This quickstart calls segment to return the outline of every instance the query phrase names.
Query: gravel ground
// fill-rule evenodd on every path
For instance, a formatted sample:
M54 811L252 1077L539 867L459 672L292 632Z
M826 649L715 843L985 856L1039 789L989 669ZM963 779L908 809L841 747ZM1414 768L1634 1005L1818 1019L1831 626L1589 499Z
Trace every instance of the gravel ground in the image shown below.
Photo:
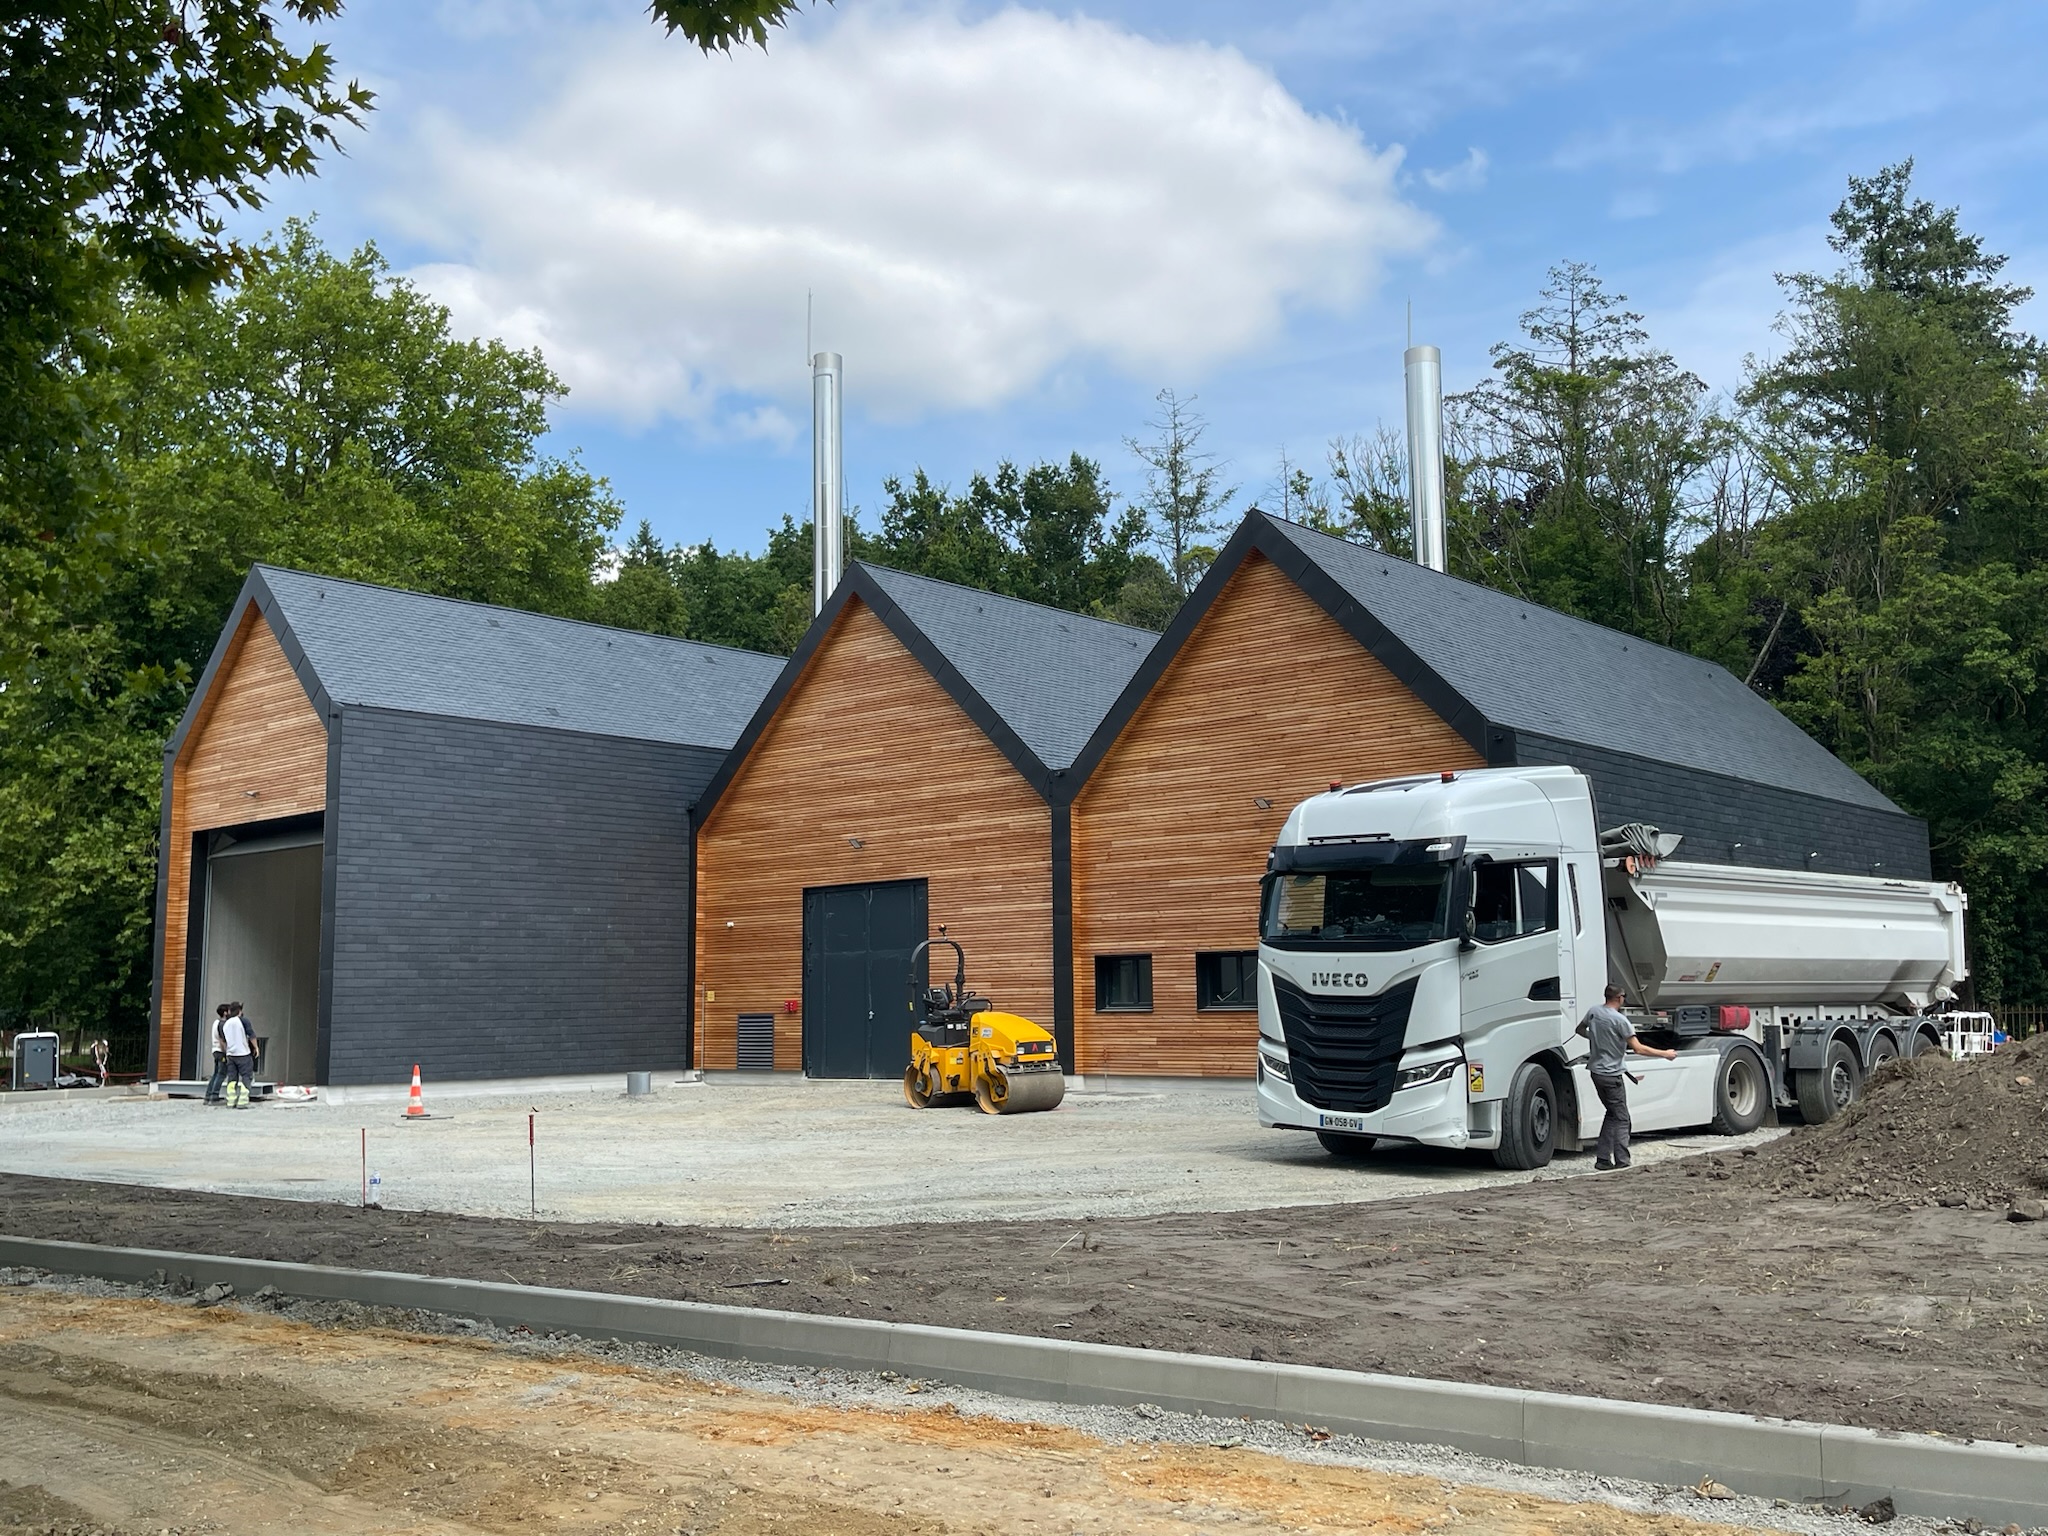
M1525 1388L1892 1429L2039 1443L2048 1429L2048 1223L2016 1223L1990 1212L1758 1195L1735 1166L1754 1159L1715 1153L1654 1168L1372 1203L1096 1219L789 1229L527 1221L20 1177L9 1180L5 1228L20 1236L384 1270L968 1328Z
M893 1083L785 1079L666 1087L640 1100L610 1090L519 1099L427 1096L436 1120L406 1125L396 1104L261 1104L239 1112L184 1100L92 1100L0 1115L0 1171L351 1204L360 1198L364 1133L384 1207L517 1217L529 1214L528 1112L536 1121L539 1214L553 1219L761 1227L846 1227L926 1221L1104 1218L1374 1201L1527 1182L1533 1175L1498 1171L1487 1155L1395 1150L1361 1167L1335 1164L1309 1134L1261 1129L1248 1087L1226 1086L1137 1093L1074 1093L1054 1112L993 1119L970 1109L910 1111ZM1710 1136L1646 1137L1637 1147L1642 1166L1770 1137L1768 1130L1738 1143ZM1559 1158L1552 1172L1591 1175L1591 1155ZM941 1172L946 1199L932 1199Z
M233 1297L217 1305L332 1330L369 1330L454 1337L571 1365L594 1362L678 1375L806 1405L843 1409L956 1409L964 1415L1072 1429L1106 1444L1188 1447L1223 1460L1240 1451L1261 1452L1307 1466L1348 1468L1435 1480L1446 1494L1468 1487L1619 1510L1812 1536L1839 1536L1865 1527L1853 1511L1778 1499L1703 1496L1694 1490L1567 1472L1530 1469L1441 1447L1387 1443L1324 1433L1312 1425L1191 1415L1143 1405L1131 1409L1043 1404L878 1373L758 1365L717 1359L679 1350L551 1334L543 1337L440 1314L364 1308L353 1304ZM210 1304L158 1288L56 1276L38 1270L0 1269L0 1285L74 1296L144 1300L200 1309ZM1973 1523L1900 1516L1889 1527L1900 1536L1923 1536L1977 1529Z

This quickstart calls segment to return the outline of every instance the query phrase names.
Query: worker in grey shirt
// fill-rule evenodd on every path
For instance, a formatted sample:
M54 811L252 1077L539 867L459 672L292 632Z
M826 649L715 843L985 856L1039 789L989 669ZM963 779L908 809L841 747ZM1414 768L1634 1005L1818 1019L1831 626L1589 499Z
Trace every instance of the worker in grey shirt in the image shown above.
M1597 1141L1595 1169L1602 1172L1630 1165L1629 1145L1632 1126L1627 1103L1624 1061L1629 1053L1675 1061L1677 1052L1643 1045L1620 1008L1624 996L1621 988L1610 984L1605 988L1603 1005L1588 1010L1576 1033L1588 1039L1590 1047L1587 1067L1605 1115Z

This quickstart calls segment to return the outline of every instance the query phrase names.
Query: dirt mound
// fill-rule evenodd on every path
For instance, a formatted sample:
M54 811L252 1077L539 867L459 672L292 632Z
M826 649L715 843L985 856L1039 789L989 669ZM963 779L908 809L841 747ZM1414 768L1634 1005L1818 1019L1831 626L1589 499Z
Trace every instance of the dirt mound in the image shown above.
M1778 1194L1824 1198L1854 1198L2004 1210L2012 1202L2048 1198L2048 1034L1958 1063L1938 1052L1887 1064L1870 1078L1861 1101L1829 1123L1796 1131L1743 1160L1734 1176Z

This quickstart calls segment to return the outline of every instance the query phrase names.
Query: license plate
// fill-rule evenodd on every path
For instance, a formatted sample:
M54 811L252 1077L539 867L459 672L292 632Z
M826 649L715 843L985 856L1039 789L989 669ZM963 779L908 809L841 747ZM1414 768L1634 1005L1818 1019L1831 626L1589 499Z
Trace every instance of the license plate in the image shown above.
M1354 1115L1319 1113L1318 1118L1318 1129L1349 1132L1363 1132L1366 1128L1364 1116Z

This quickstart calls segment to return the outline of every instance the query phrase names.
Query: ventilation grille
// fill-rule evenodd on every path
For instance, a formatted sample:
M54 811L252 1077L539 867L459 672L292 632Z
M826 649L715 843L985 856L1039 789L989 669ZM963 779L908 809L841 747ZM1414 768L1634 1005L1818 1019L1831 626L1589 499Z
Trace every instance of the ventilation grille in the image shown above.
M1384 1108L1393 1096L1416 987L1414 978L1375 997L1343 997L1312 994L1274 975L1275 999L1287 1045L1292 1082L1299 1097L1316 1108L1355 1113L1372 1113Z
M769 1072L774 1070L775 1016L771 1013L742 1013L737 1016L737 1070Z

